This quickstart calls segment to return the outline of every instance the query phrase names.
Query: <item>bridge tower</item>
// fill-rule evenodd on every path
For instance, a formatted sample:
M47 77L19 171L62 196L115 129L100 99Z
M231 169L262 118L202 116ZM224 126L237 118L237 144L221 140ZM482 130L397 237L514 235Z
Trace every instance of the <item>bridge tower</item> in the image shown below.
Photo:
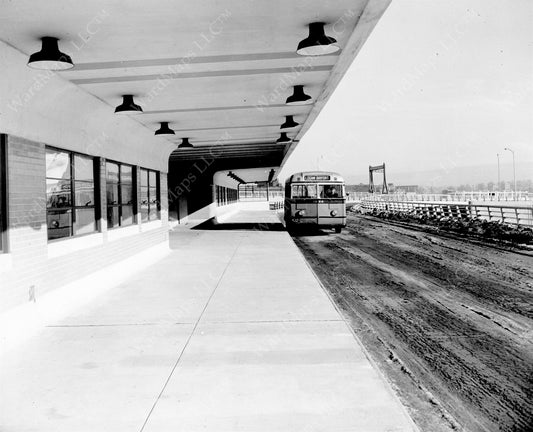
M383 182L381 194L388 194L389 192L387 183L386 179L385 162L381 165L373 166L369 166L369 192L371 193L375 193L374 177L373 175L375 171L377 173L382 172L383 174Z

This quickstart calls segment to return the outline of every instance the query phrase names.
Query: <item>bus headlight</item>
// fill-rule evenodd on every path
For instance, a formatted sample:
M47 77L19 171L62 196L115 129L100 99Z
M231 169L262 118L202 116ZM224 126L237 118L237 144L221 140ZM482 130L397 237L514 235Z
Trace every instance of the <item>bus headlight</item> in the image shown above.
M330 215L334 217L335 216L339 213L335 210L332 210L330 213Z
M298 210L295 215L297 216L295 217L301 217L305 216L306 213L305 210Z

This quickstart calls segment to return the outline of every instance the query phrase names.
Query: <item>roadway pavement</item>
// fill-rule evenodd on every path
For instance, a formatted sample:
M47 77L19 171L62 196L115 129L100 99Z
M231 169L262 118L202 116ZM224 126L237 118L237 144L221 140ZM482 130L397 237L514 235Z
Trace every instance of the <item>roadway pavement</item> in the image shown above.
M229 219L231 230L179 228L171 234L171 253L147 269L137 272L133 269L120 285L108 290L76 312L46 327L22 345L4 355L0 361L0 428L1 432L208 431L218 432L229 431L336 431L416 431L415 427L389 385L377 371L329 299L288 234L277 230L262 231L256 228L275 225L279 221L275 212L240 212Z

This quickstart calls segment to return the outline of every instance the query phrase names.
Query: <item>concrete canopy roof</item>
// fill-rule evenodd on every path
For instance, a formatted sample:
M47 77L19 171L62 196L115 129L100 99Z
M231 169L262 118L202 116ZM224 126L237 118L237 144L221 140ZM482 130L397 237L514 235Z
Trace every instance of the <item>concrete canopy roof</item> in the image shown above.
M159 128L159 122L168 122L177 135L167 139L179 145L182 137L188 137L195 148L174 150L170 160L192 159L213 152L220 158L250 158L277 155L280 165L309 128L391 0L274 0L177 2L173 0L145 1L141 0L72 2L68 0L56 0L52 3L29 0L18 0L14 2L1 2L0 39L28 55L40 49L40 36L53 36L60 39L59 48L72 57L76 67L59 74L110 106L110 116L121 101L121 95L132 94L145 113L131 117L153 131ZM307 36L309 22L325 21L327 34L336 38L342 50L335 54L316 57L302 57L295 52L299 41ZM313 105L287 106L284 101L292 92L292 85L304 85L306 93L313 97ZM295 141L291 144L276 144L285 115L293 115L299 126L287 132Z
M266 183L270 178L272 169L276 173L277 167L263 167L261 168L227 170L219 171L214 174L214 179L213 184L223 186L234 188L239 184L237 180L228 176L230 172L242 180L246 183Z

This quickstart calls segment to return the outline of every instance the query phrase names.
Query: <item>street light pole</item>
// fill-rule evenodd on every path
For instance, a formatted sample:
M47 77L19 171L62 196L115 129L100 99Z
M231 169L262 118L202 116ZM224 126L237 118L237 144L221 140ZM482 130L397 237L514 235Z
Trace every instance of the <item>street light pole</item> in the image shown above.
M513 161L513 175L514 191L515 196L516 194L516 180L515 161L515 152L511 149L506 147L504 150L507 150L511 152L512 153ZM516 200L516 195L515 198Z
M497 189L499 192L500 182L500 162L499 153L497 153L497 160L498 174Z

